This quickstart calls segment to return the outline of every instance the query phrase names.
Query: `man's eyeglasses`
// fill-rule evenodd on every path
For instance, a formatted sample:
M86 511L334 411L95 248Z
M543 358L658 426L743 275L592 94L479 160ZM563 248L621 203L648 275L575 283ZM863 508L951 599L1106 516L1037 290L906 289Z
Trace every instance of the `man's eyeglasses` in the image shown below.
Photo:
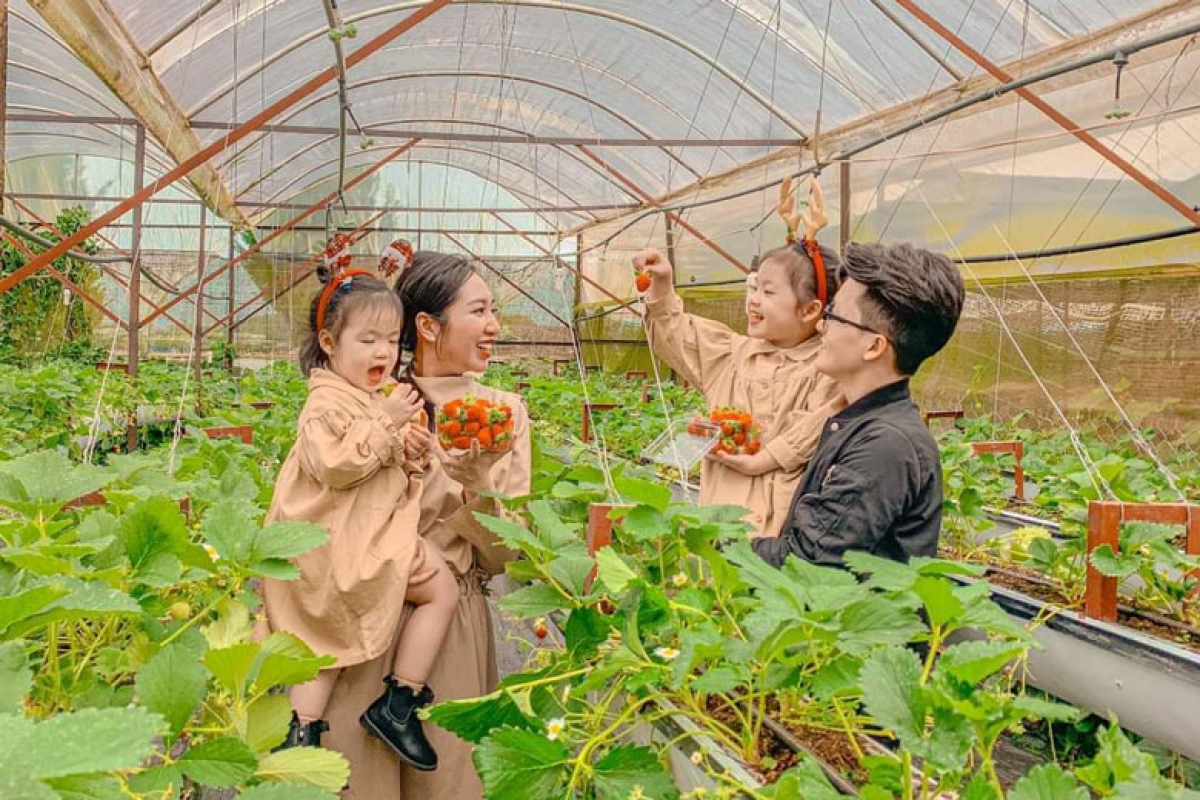
M887 338L886 334L861 323L848 319L839 315L834 312L831 306L827 306L822 313L822 320L827 321L833 321L853 327L862 331Z

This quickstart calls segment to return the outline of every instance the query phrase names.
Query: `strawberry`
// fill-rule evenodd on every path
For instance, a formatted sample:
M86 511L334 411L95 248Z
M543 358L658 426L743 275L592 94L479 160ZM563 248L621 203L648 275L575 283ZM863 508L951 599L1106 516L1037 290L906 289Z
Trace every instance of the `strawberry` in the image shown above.
M445 405L443 411L444 415L449 418L458 418L462 405L462 400L453 400Z
M544 618L540 618L535 621L533 628L534 635L540 640L547 637L549 631L548 626Z
M731 406L720 406L710 412L709 421L720 428L721 440L716 449L717 452L735 455L740 454L754 454L761 449L761 426L756 423L748 412Z
M739 432L733 435L733 439L735 444L740 447L746 444L746 434Z
M477 432L476 438L480 445L483 449L491 449L493 446L493 436L490 428L486 427Z
M514 423L511 406L494 404L486 398L468 395L445 404L438 416L438 427L439 441L445 449L469 449L472 441L478 441L482 450L500 453L504 452L511 446Z
M749 442L746 446L746 453L750 455L756 454L761 448L761 443L756 440Z
M461 436L453 439L451 443L453 449L470 450L470 437L466 436Z
M479 422L469 422L463 428L463 432L468 436L475 436L480 432L481 426Z
M652 275L647 271L642 271L637 274L636 279L636 286L639 293L645 293L650 288L652 281Z

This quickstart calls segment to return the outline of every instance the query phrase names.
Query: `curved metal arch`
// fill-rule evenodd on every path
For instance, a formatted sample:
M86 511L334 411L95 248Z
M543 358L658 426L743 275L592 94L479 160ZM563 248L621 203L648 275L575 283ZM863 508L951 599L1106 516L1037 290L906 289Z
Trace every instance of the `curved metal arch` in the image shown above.
M506 5L542 8L597 17L638 29L680 48L726 78L802 138L809 138L801 126L779 107L714 58L676 36L657 27L619 13L557 0L472 0L472 5ZM298 38L290 45L273 54L247 73L228 82L186 112L186 117L190 119L231 92L237 84L248 80L307 44L326 35L328 27L321 27L313 32ZM346 23L356 23L383 15L422 7L426 3L410 1L382 7L344 18Z
M681 111L665 103L659 98L627 80L592 62L577 61L555 53L538 51L531 48L505 45L503 50L528 53L547 58L560 60L572 66L578 66L602 77L608 78L621 84L661 110L704 135L709 135L695 126L693 122ZM396 46L400 49L436 46L443 46L443 42L427 43L410 43ZM722 153L734 164L740 163L723 146L716 149ZM499 47L489 43L475 42L470 44L475 47ZM677 158L677 162L681 164L697 178L702 177ZM670 158L674 155L664 147L660 147ZM372 127L380 123L373 123L365 127ZM267 137L260 135L259 140ZM517 131L523 134L527 131Z
M94 102L114 117L120 117L129 112L123 107L115 108L86 92L79 86L62 77L19 61L9 60L8 65L10 70L8 82L13 83L11 69L15 67L28 72L50 82L58 84L74 91L83 97ZM54 110L53 113L64 113L59 110Z
M425 158L415 158L404 163L429 164L462 171L473 175L484 182L498 186L518 201L525 203L527 207L536 205L541 201L529 193L501 182L474 169L447 161L437 161ZM594 221L599 218L594 214L575 211L560 211L556 213L586 218ZM308 191L329 181L328 176L311 182L299 190L297 194ZM558 226L541 212L530 210L529 212L543 221L553 230L559 230ZM257 217L256 222L268 217L274 210L266 209ZM386 149L382 147L375 147L363 152L370 152Z
M320 146L335 141L339 138L338 134L333 134L305 146L268 170L260 174L258 178L240 190L237 197L241 197L287 165L287 163ZM594 163L584 159L573 149L550 145L557 153L564 154L632 199L639 203L643 201L631 192L622 184L616 181L611 175L597 167ZM485 122L447 119L412 119L398 118L379 121L366 127L418 123L464 124L475 125L520 134L526 133L514 127ZM223 162L223 169L231 162Z
M99 139L79 134L63 133L48 133L44 130L22 131L9 128L6 135L11 136L31 136L36 135L45 138L74 138L97 143L109 147L113 145L109 142L105 142ZM146 150L146 158L161 168L164 174L173 166L170 162ZM62 115L60 111L21 104L13 104L9 109L21 109L35 112ZM109 130L101 123L72 123L95 128L108 135L120 139L124 139L121 135ZM132 163L133 143L130 142L130 158L122 158L116 155L98 155L92 157L101 158L109 158L126 163ZM37 157L71 155L71 153L59 152L46 152L23 157ZM9 121L9 125L22 123ZM69 116L66 121L70 121Z
M428 149L468 152L495 159L515 167L538 178L537 173L524 164L504 156L463 146L457 143L433 143L419 142L411 149L414 151L421 148ZM271 195L266 202L275 202L283 192L287 191L301 180L318 170L326 167L337 161L336 157L315 165L294 178ZM472 172L482 179L500 186L515 196L522 195L544 205L553 205L542 198L514 189L497 180L456 164L449 165ZM382 150L390 150L395 149L390 145L371 147L352 155L364 154ZM556 187L558 194L574 205L582 205L570 195ZM313 181L292 194L299 194L322 181Z
M408 73L400 73L378 76L346 85L350 91L380 84L411 79L468 77L473 78L490 78L534 85L571 96L605 112L651 142L653 138L649 132L637 123L614 109L579 92L544 80L498 72L473 70L463 72L438 70ZM292 109L278 120L278 124L286 124L298 115L337 95L336 89L317 95ZM662 152L699 180L703 177L678 156L664 147L659 147Z

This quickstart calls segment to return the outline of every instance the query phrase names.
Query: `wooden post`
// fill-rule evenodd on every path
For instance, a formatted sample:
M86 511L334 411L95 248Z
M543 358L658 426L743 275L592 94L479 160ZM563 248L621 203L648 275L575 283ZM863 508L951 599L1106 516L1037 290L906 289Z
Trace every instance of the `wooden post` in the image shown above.
M227 352L232 350L234 343L234 314L236 291L236 269L229 269L227 277L227 305L226 338ZM235 251L235 232L232 225L229 230L228 255L228 263L233 260ZM232 362L227 365L232 370Z
M992 455L1009 454L1015 458L1014 477L1014 498L1020 501L1025 501L1025 479L1023 465L1024 446L1022 441L1011 440L1013 441L999 441L977 442L972 443L972 449L975 455L983 455L988 454Z
M628 508L628 506L600 503L589 504L586 537L587 554L593 558L600 549L610 546L612 542L612 530L616 521L609 516L614 509ZM594 565L585 582L585 591L590 591L597 573L597 569Z
M202 376L202 352L203 330L204 290L202 289L197 292L195 299L195 307L192 350L196 403L198 409L200 405L200 395ZM197 284L202 286L206 265L206 239L207 207L201 203L200 212L199 243L197 265Z
M585 401L582 404L581 427L581 439L584 444L590 443L591 438L592 420L592 413L596 411L605 411L618 409L618 405L613 403L589 403Z
M132 225L131 272L128 293L128 319L127 323L128 347L127 372L136 381L140 343L140 296L142 244L143 204L138 203L133 209ZM145 157L146 141L145 128L140 124L136 125L135 143L134 174L135 194L143 189L145 177ZM133 418L128 425L127 440L127 450L132 453L137 449L138 435L135 410Z
M1093 551L1100 546L1106 544L1110 546L1114 553L1119 552L1119 534L1121 518L1121 504L1112 502L1090 502L1088 508L1087 551L1088 557L1086 583L1085 612L1088 616L1105 621L1116 621L1118 600L1117 592L1118 583L1116 578L1104 576L1091 564L1090 557Z

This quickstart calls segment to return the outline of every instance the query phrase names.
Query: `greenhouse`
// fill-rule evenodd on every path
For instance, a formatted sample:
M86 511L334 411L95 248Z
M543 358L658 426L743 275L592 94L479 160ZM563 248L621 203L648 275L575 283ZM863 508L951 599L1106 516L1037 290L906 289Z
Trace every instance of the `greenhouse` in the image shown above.
M4 800L696 800L706 798L1049 800L1200 798L1200 84L1200 2L1178 0L0 0L0 797Z

